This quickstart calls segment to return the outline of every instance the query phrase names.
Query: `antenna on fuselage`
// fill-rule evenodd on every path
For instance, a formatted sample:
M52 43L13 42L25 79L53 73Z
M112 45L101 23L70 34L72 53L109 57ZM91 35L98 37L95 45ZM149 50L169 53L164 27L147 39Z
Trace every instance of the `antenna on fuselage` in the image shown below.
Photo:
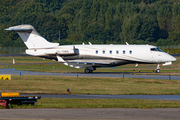
M126 45L130 45L126 42L125 41Z
M88 41L89 45L93 45L89 42Z

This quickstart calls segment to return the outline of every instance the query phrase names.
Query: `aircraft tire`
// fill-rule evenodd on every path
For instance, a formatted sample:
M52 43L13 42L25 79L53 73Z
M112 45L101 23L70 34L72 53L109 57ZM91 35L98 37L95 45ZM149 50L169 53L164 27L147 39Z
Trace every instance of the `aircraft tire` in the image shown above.
M160 73L160 70L158 69L157 68L156 73Z
M90 71L89 69L85 69L85 72L86 74L91 72Z

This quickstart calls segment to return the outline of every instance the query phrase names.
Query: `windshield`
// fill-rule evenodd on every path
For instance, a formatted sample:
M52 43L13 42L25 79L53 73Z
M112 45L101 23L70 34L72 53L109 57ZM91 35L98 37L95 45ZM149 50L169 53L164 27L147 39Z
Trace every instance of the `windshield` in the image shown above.
M164 51L157 47L158 48L152 48L149 50L154 51L164 52Z

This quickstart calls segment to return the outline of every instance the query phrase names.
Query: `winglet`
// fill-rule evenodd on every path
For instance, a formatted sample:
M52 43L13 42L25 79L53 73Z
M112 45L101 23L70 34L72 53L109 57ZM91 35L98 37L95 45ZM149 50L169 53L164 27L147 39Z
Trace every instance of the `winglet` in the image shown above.
M130 45L126 42L125 41L126 45Z

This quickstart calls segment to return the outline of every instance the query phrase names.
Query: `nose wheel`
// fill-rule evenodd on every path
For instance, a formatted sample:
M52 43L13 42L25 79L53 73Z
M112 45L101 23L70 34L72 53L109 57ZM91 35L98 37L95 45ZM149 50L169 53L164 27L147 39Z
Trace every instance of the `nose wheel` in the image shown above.
M156 69L156 73L160 73L160 69Z

